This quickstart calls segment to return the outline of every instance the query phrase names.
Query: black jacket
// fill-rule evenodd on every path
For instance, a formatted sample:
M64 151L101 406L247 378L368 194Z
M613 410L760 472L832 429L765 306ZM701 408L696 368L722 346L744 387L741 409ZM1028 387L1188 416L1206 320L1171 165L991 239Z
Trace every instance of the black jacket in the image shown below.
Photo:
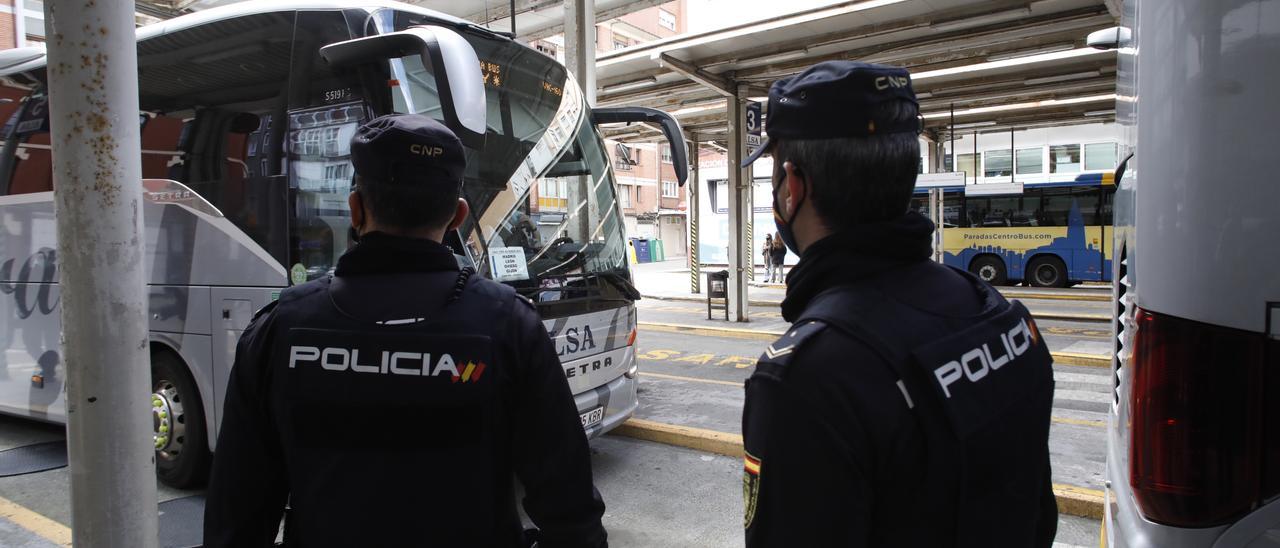
M270 546L287 503L286 546L521 546L523 529L515 504L515 478L525 486L524 508L541 531L542 547L598 547L607 544L600 519L605 507L593 486L587 441L555 350L532 304L504 285L461 272L447 247L429 241L370 234L341 258L334 276L289 288L259 314L241 337L227 391L205 514L206 547Z
M1056 529L1056 508L1051 486L1047 440L1053 387L1051 361L1029 315L980 280L929 261L932 223L914 214L893 222L871 225L815 243L790 273L783 313L794 328L767 349L748 383L744 415L746 540L749 547L828 546L857 547L901 546L912 547L986 546L1020 548L1051 546ZM1011 355L1016 361L993 359L1003 367L981 372L982 359L973 357L974 383L947 363L989 339L995 333L987 356ZM1002 334L1012 329L1019 334L1008 352ZM939 378L949 382L944 393Z

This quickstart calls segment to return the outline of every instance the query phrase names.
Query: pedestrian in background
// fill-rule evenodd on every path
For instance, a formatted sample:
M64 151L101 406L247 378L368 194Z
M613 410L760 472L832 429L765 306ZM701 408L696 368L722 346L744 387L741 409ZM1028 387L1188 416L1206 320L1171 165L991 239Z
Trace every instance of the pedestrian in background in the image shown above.
M277 300L259 312L239 341L230 377L205 510L205 547L272 547L287 503L284 546L461 546L519 548L532 543L516 507L516 479L524 486L523 504L545 547L605 548L604 505L593 484L588 443L556 351L533 304L508 287L459 268L453 252L440 241L466 218L470 208L460 197L466 160L462 143L445 125L422 115L387 115L361 125L350 143L356 182L348 200L358 244L341 256L333 275L285 289Z
M766 271L767 282L773 282L772 276L773 272L771 267L772 263L772 254L773 238L771 234L766 234L762 250L763 260Z
M773 204L779 239L801 257L790 273L782 313L793 328L764 352L747 384L743 419L745 536L747 547L846 546L1046 548L1053 544L1058 520L1047 447L1054 385L1051 356L1029 312L971 274L931 261L934 224L909 208L919 162L919 112L908 71L896 67L843 61L822 63L771 86L766 124L767 142L745 164L764 153L773 154Z
M770 275L770 280L781 284L785 280L784 266L787 250L780 233L778 238L774 238L770 250L772 269Z

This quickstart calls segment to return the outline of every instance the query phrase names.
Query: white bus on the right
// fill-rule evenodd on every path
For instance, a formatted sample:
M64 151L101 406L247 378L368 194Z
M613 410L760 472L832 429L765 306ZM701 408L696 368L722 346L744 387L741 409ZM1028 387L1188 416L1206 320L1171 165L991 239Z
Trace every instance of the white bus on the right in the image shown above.
M1108 423L1106 505L1102 543L1114 547L1280 547L1280 153L1280 0L1123 0L1123 27L1090 35L1091 46L1119 49L1117 117L1123 126L1129 159L1118 169L1115 217L1115 316L1114 401Z

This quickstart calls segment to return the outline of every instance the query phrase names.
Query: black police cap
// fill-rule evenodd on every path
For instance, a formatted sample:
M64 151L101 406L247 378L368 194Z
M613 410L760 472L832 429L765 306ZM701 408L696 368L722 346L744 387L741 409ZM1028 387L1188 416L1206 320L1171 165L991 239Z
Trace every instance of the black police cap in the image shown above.
M351 140L351 159L356 174L362 178L385 183L450 185L461 187L466 163L463 147L458 137L441 123L426 116L415 114L391 114L378 117L360 126Z
M759 149L741 163L744 168L771 150L771 142L777 139L826 139L875 136L884 134L921 131L918 118L892 121L877 118L878 107L884 103L902 100L916 106L918 113L918 103L912 88L910 74L904 69L884 65L847 61L830 61L815 65L795 76L777 81L771 86L765 128L768 138Z

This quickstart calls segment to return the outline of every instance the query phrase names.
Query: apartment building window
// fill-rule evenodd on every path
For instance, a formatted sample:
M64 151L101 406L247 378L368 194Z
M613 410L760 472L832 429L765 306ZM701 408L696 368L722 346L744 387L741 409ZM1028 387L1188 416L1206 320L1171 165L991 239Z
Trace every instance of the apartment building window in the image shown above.
M629 46L629 45L625 40L616 38L613 41L613 49L618 50L623 49Z
M663 145L661 148L661 161L666 164L673 164L671 149L669 145Z
M1118 158L1117 147L1116 143L1097 143L1084 145L1084 170L1110 170L1116 167Z
M1081 149L1080 145L1054 145L1049 147L1050 155L1050 173L1074 173L1081 171Z
M618 189L619 191L619 203L622 208L627 209L632 207L632 187L629 185L619 185Z
M631 171L633 166L638 163L638 158L634 153L631 148L626 145L618 142L615 146L615 170L622 171Z
M540 52L552 58L557 58L557 51L556 47L552 44L545 42L537 42L534 47Z
M675 15L661 8L658 11L658 21L660 26L672 31L676 31L676 19Z
M666 181L662 181L662 198L679 198L678 189L678 185L676 182Z
M1020 175L1027 174L1039 174L1043 173L1043 147L1018 149L1016 155L1016 173Z

